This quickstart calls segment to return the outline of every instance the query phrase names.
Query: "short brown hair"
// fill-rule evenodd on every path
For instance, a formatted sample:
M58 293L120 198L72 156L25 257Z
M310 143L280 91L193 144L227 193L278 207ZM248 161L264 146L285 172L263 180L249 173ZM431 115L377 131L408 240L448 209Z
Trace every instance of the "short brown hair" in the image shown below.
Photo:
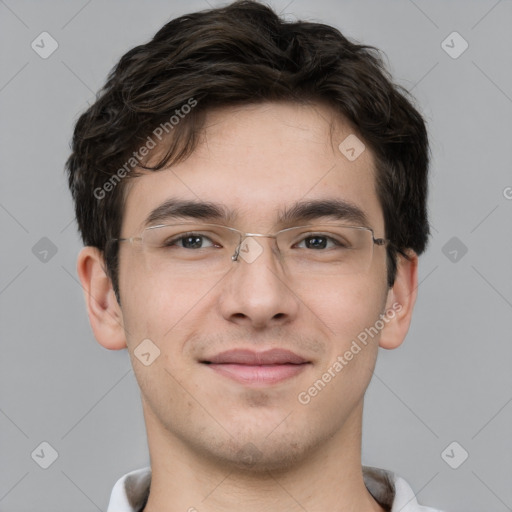
M373 153L376 164L376 187L385 222L386 237L393 242L388 247L388 285L392 286L396 277L397 251L405 256L408 248L420 254L425 250L429 233L427 202L429 151L425 122L410 100L406 90L393 83L376 48L351 42L336 29L327 25L302 21L288 22L282 19L270 8L254 1L242 0L224 7L189 14L170 21L158 31L152 40L127 52L110 73L95 102L76 122L72 144L72 152L66 164L78 224L84 244L94 246L104 252L107 271L119 301L118 266L118 246L107 241L119 237L122 218L124 179L137 176L136 167L156 171L186 158L195 149L206 111L215 107L269 101L323 102L349 122ZM161 160L151 167L142 160L131 161L134 152L145 143L158 126L164 124L192 99L197 103L173 128L168 148Z

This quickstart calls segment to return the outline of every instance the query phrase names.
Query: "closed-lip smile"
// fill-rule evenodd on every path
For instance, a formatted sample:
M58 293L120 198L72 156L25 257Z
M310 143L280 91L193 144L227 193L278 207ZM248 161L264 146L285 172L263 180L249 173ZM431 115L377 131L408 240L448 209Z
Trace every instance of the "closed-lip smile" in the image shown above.
M250 349L233 349L216 354L201 362L217 373L243 384L250 384L259 386L274 384L293 377L301 373L310 362L291 351L283 349L272 349L258 352Z

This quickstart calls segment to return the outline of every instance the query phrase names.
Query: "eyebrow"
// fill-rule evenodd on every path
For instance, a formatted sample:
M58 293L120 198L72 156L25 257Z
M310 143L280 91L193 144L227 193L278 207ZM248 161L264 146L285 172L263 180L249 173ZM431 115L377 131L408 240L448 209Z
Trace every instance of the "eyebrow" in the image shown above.
M321 200L313 200L298 202L287 208L280 214L278 222L282 224L293 223L328 218L346 221L363 226L367 226L368 219L365 213L360 207L349 201L338 199L323 199Z
M178 220L197 219L195 220L233 222L237 216L235 211L230 211L223 205L218 203L189 200L185 200L176 198L169 198L151 211L144 221L144 225L147 226L157 223Z
M359 226L368 226L368 219L364 211L358 206L348 201L339 199L323 199L317 200L299 201L279 212L277 220L277 225L290 225L313 220L328 219L347 221ZM195 220L221 222L231 224L238 218L238 210L228 210L225 205L219 203L169 198L151 211L144 221L144 226L177 220Z

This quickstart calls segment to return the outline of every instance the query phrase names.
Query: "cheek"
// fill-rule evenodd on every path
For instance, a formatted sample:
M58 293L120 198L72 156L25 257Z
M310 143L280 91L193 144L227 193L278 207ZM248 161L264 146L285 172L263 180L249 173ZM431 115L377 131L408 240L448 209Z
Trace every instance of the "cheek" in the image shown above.
M163 354L175 354L181 351L180 341L185 339L191 323L197 322L196 316L203 306L204 301L208 300L208 293L215 283L198 280L193 281L168 278L147 272L142 266L132 265L126 265L120 272L121 299L124 321L129 348L133 350L144 339L149 338L158 346Z
M374 324L383 310L385 303L385 285L381 275L376 275L372 273L365 276L345 276L336 283L331 282L322 287L321 291L318 286L310 286L304 287L297 293L304 304L304 310L312 314L312 321L318 324L319 328L332 342L332 350L337 353L350 343L360 332Z
M362 398L371 379L377 356L379 335L371 330L378 320L385 304L383 296L377 288L384 289L382 285L378 285L381 276L369 275L362 279L355 276L345 278L336 286L329 287L321 294L317 293L315 302L307 304L317 315L320 325L324 325L323 331L329 340L328 351L325 358L317 368L311 381L302 391L298 402L306 405L311 417L317 416L325 419L325 408L331 410L328 421L334 424L346 420L346 415Z

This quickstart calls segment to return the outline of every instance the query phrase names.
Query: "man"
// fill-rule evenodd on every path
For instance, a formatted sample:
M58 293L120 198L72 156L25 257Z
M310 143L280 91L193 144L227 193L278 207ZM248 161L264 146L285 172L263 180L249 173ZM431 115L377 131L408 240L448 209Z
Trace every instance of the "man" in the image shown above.
M401 89L392 84L374 49L352 43L330 26L303 22L287 23L262 4L243 0L222 8L186 15L165 25L149 43L134 48L121 58L94 104L78 120L67 166L84 248L79 255L78 269L94 334L101 345L111 350L128 349L140 388L152 466L126 474L113 488L108 512L235 511L432 511L419 505L406 481L389 471L360 466L363 399L375 365L378 347L391 349L401 345L409 326L416 297L418 255L424 251L428 239L427 200L428 141L424 122Z

